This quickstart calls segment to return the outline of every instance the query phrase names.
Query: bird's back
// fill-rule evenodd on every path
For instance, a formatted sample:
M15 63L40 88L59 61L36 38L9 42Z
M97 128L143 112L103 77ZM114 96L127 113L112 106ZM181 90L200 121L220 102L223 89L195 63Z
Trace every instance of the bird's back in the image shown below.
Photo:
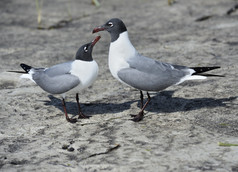
M179 82L181 78L182 78L188 74L187 68L182 66L174 66L167 63L164 63L138 54L138 55L134 57L127 60L129 67L121 70L118 73L119 78L124 82L140 90L149 91L159 91L164 89Z
M53 67L47 68L32 68L31 71L32 78L35 82L38 85L44 90L52 94L60 94L64 93L77 86L80 82L78 78L78 77L75 76L70 74L70 69L72 64L72 60L71 62L64 63L52 66Z

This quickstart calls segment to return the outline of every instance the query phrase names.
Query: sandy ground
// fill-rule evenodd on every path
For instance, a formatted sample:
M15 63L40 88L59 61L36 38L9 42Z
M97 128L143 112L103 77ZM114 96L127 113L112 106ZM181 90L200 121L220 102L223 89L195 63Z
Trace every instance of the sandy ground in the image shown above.
M230 0L203 0L199 1L179 0L171 7L166 0L109 0L101 0L101 7L95 7L89 0L81 2L75 0L43 1L41 27L50 29L37 29L37 12L35 6L35 1L21 0L1 0L0 5L0 65L0 94L1 98L0 111L0 171L124 171L220 171L238 171L238 147L234 146L227 147L219 146L218 142L238 144L238 103L237 99L238 83L238 11L226 16L226 12L238 2ZM206 80L186 82L180 85L171 87L159 93L154 93L152 100L147 109L144 120L138 123L131 122L130 114L137 114L139 110L139 91L128 87L121 84L112 77L108 69L107 60L110 38L107 32L98 33L103 37L94 49L93 56L98 63L100 68L98 80L89 88L79 93L84 113L93 116L89 119L80 120L74 124L66 122L61 105L61 98L57 95L50 95L29 81L19 79L19 74L5 72L9 70L21 70L19 64L24 63L37 67L46 67L74 59L74 54L81 45L94 39L96 35L90 34L93 28L102 24L112 17L121 18L127 25L131 40L140 53L161 61L190 66L221 66L221 69L211 72L227 76L223 78L210 78ZM77 115L77 108L74 95L67 95L67 106L70 116ZM196 22L195 20L204 16L213 16L207 20ZM56 23L63 20L70 22L61 22L60 28Z

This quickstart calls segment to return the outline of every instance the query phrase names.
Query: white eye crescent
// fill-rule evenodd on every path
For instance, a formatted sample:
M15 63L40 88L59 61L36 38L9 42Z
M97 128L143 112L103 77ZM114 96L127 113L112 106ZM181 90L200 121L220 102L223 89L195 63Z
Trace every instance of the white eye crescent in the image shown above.
M110 22L107 24L111 27L113 27L113 23L111 22Z
M84 51L87 52L88 51L87 47L84 47Z

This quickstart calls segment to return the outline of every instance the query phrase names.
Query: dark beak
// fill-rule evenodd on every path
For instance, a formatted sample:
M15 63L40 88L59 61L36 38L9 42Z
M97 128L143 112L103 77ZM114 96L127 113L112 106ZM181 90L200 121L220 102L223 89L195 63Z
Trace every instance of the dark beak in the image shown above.
M100 40L101 36L98 36L93 40L91 45L93 46Z
M92 33L96 33L102 31L106 30L105 29L105 27L103 26L99 26L101 27L94 28L92 32Z

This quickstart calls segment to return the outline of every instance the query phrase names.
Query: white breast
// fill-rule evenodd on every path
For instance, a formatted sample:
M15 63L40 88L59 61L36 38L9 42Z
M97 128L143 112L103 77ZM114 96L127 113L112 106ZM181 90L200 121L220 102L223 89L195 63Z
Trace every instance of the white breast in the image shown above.
M128 62L127 64L127 59L129 59L131 57L135 56L136 52L136 50L131 43L128 36L128 31L121 33L118 39L110 44L109 53L109 68L112 75L117 79L122 82L119 78L117 74L118 72L119 71L124 68L128 68L129 66Z
M81 89L81 90L86 88L90 86L96 79L98 74L98 66L96 62L94 61L86 62L88 61L75 60L72 64L72 70L69 72L73 75L77 76L79 78L80 82L79 86L75 88L77 89Z

